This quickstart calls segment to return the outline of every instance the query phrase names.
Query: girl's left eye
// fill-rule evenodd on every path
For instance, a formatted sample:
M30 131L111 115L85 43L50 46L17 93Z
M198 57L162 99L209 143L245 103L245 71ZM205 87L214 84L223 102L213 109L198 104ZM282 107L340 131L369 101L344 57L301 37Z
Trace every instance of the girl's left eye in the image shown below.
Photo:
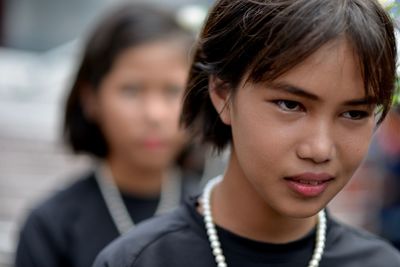
M176 97L180 96L180 93L184 90L180 87L175 85L170 85L165 88L165 94L169 97Z
M348 118L346 119L356 120L360 120L370 116L370 113L366 111L356 110L352 110L343 113L343 117Z
M304 109L304 108L301 104L301 103L295 101L287 100L275 100L277 101L273 101L279 108L285 111L303 111Z

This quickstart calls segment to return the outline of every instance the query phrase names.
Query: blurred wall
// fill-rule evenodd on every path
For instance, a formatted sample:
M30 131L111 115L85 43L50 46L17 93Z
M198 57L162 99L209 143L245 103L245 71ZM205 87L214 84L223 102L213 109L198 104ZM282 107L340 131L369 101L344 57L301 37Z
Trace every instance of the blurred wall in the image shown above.
M4 20L5 28L3 45L11 47L39 51L44 51L54 47L58 46L75 38L86 31L91 24L104 9L119 2L123 2L124 0L56 0L0 0L0 2L5 1L5 15ZM163 0L137 0L134 2L143 2L152 3L170 8L175 8L192 3L201 4L210 4L212 0L171 0L167 1Z
M3 45L4 25L4 0L0 0L0 45Z

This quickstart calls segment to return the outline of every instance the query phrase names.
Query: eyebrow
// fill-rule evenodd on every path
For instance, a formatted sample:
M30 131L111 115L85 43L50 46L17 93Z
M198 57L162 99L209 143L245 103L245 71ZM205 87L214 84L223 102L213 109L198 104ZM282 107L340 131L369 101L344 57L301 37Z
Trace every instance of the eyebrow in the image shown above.
M318 101L322 100L316 95L312 93L311 93L304 89L287 83L271 83L270 86L271 89L276 90L282 91L301 97L309 99L314 101ZM367 97L356 99L349 100L344 102L343 105L348 106L353 106L372 105L376 104L376 100L374 97L368 96Z
M343 104L346 106L357 106L366 105L370 106L373 105L377 103L376 99L372 97L364 97L366 98L355 99L347 101L346 100Z
M290 84L284 83L272 83L271 85L271 89L282 91L284 91L291 94L306 98L317 101L321 99L316 95L309 92L308 91L301 88Z

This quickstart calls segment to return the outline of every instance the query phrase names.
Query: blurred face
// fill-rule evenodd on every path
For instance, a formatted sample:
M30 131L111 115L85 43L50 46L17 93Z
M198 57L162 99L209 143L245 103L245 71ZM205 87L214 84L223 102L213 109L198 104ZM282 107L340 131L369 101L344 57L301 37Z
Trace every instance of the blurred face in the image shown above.
M181 100L187 76L187 66L184 55L180 47L175 42L161 41L125 49L115 60L111 70L104 78L97 92L93 97L94 116L102 131L108 143L110 152L109 157L127 162L133 166L155 169L164 168L172 162L183 141L184 136L178 127L179 117L181 106Z
M349 44L343 40L337 40L324 46L299 65L269 84L242 83L233 97L221 118L232 127L233 141L231 161L239 179L246 179L250 189L242 192L253 192L253 197L262 199L268 208L279 214L291 217L306 217L314 215L330 201L347 183L366 153L374 127L373 106L367 104L363 81L357 61Z

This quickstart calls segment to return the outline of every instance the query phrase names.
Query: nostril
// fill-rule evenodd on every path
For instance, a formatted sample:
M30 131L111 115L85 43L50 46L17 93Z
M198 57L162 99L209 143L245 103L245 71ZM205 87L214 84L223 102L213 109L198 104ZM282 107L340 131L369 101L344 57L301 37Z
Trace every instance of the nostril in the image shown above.
M335 149L333 143L329 142L321 142L314 139L314 141L306 142L298 146L296 150L296 153L299 158L306 160L310 160L314 162L315 163L326 163L330 161L331 161L334 156L334 151Z

